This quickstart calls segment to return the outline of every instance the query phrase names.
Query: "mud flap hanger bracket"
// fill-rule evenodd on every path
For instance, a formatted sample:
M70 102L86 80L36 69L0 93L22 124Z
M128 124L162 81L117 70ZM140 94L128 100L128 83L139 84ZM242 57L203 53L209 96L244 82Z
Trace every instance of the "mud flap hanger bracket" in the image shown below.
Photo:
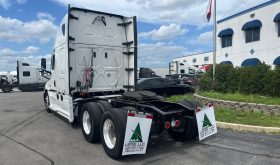
M106 21L104 16L96 16L92 23L93 25L96 20L101 20L106 27Z

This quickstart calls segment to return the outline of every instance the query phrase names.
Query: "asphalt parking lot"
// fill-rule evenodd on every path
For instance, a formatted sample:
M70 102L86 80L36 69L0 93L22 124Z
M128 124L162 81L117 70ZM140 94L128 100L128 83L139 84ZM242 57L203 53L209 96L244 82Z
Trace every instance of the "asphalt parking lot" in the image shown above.
M89 164L93 165L106 164L199 164L269 164L280 164L280 135L269 135L249 133L242 133L219 129L218 134L202 142L194 141L183 143L173 141L166 133L155 139L152 139L146 155L137 155L125 157L123 160L116 161L109 158L104 152L101 144L90 144L85 141L79 127L73 127L55 115L45 112L42 97L42 92L20 92L16 91L11 93L0 93L0 165L24 165L63 164L84 165Z

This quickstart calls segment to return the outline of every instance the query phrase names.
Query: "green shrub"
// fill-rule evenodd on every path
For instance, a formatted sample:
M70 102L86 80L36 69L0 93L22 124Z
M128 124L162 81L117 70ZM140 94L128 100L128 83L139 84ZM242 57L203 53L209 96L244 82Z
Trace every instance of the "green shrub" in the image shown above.
M229 83L230 78L229 76L230 72L234 69L233 66L234 65L224 64L219 64L218 66L217 64L215 78L215 82L214 86L216 91L222 92L224 93L229 91L230 81Z
M212 81L212 68L206 73L202 76L200 83L200 90L205 91L213 90L219 92L226 93L230 92L232 93L239 92L243 94L255 94L273 96L280 96L280 89L279 91L280 83L280 67L276 67L273 71L270 66L263 63L259 65L251 67L238 67L234 68L232 65L224 64L219 64L216 68L215 81Z
M263 91L265 95L274 96L280 96L280 69L279 67L274 70L270 70L267 74L264 79L264 87Z
M205 73L201 78L199 84L200 88L198 88L202 91L208 91L212 89L212 85L213 83L212 79L212 75L209 74L211 73Z

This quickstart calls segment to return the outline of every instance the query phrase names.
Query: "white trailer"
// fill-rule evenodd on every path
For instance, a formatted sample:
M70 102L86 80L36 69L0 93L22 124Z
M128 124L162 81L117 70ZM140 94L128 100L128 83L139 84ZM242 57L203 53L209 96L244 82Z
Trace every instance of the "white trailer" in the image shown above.
M17 76L18 86L19 90L23 91L40 90L44 90L45 84L48 80L41 75L41 69L39 65L36 65L31 62L32 61L24 60L17 60Z
M195 74L203 72L203 71L196 67L188 65L185 63L183 63L179 61L173 61L169 63L169 73L170 75L175 74Z
M95 143L101 141L103 147L108 156L114 159L120 158L121 156L135 154L145 154L150 134L158 134L166 129L175 140L182 141L195 138L199 136L196 118L196 114L199 110L202 115L215 112L207 106L205 110L198 109L196 104L188 101L184 101L179 104L161 101L155 94L145 91L134 91L137 77L137 40L136 17L126 17L114 14L72 7L69 6L68 12L63 19L59 27L54 51L51 62L51 71L46 71L46 61L42 58L42 74L46 73L50 75L50 80L45 84L44 100L47 112L55 112L65 118L71 123L80 122L85 140ZM215 119L211 118L209 122L205 127L203 135L212 135L216 130Z

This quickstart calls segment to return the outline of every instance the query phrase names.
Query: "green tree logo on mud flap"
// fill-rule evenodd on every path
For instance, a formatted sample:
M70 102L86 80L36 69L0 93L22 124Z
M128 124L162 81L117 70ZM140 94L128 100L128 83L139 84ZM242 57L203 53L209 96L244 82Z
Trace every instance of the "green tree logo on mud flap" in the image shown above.
M142 137L140 126L140 124L138 123L135 129L136 130L132 130L133 134L130 140L130 142L143 142Z
M203 127L208 127L212 126L212 125L209 119L206 114L204 114L203 125L202 127L205 128Z

